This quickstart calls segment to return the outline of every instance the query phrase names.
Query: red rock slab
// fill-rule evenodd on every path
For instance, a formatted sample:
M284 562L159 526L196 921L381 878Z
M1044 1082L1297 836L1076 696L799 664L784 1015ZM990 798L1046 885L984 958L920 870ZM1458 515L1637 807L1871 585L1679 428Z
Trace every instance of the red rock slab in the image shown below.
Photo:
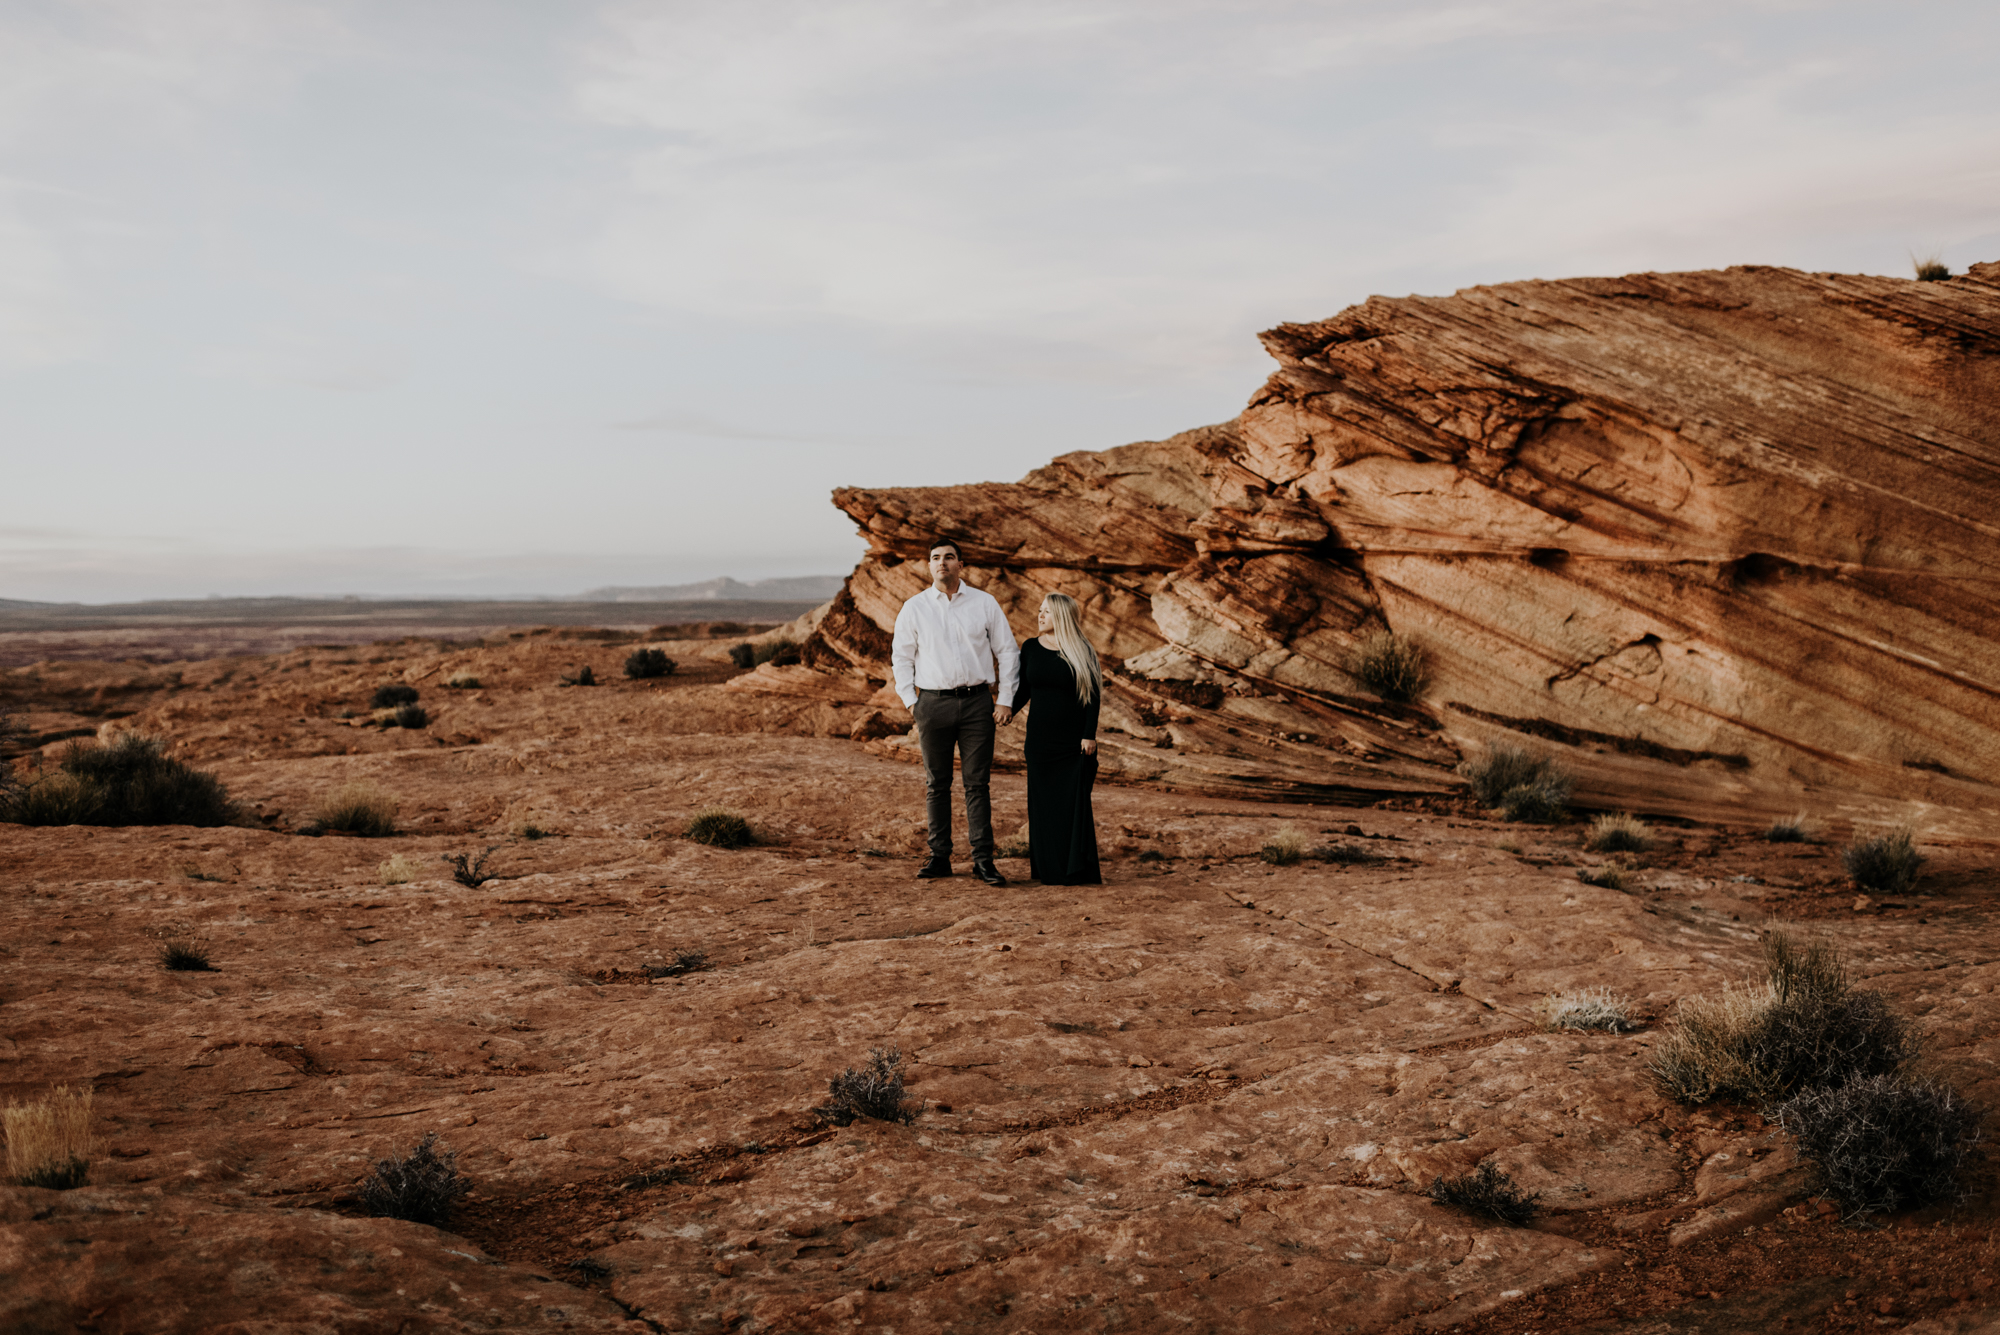
M0 1326L19 1335L64 1335L77 1330L172 1333L319 1330L525 1331L624 1332L639 1329L614 1302L556 1281L545 1272L503 1264L460 1237L423 1225L282 1208L243 1199L202 1199L127 1188L89 1188L66 1192L0 1187Z

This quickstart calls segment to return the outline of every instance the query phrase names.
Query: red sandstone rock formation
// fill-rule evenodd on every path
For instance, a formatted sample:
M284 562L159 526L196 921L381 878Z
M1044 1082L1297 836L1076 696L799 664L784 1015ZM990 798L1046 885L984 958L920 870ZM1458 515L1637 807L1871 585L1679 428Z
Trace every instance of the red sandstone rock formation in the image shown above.
M1236 420L1160 441L1062 457L1013 484L837 491L873 545L807 647L809 666L882 681L895 609L924 579L916 558L936 532L963 536L973 581L995 593L1024 633L1043 592L1060 589L1084 603L1100 646L1120 661L1106 764L1126 777L1214 791L1354 795L1441 791L1464 747L1512 740L1558 752L1588 803L1754 821L1809 805L1840 819L1913 818L1936 834L2000 828L2000 523L2000 264L1926 283L1767 268L1510 284L1434 298L1372 299L1326 322L1280 326L1262 337L1280 367ZM1379 704L1350 674L1357 639L1387 627L1421 642L1435 671L1421 710Z

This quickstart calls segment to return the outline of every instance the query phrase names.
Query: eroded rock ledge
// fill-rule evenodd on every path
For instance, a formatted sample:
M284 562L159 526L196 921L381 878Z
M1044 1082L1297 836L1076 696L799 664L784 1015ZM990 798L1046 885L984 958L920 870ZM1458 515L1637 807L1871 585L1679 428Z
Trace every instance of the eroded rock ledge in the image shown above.
M1946 281L1927 282L1761 268L1475 287L1448 297L1375 298L1324 322L1282 325L1261 337L1280 367L1236 420L1158 441L1062 456L1016 483L836 491L872 545L805 649L808 667L880 683L896 606L923 584L922 549L937 532L962 536L974 582L996 594L1024 633L1045 591L1077 596L1119 671L1108 763L1128 778L1236 794L1386 796L1448 791L1460 749L1507 738L1556 750L1577 773L1584 802L1751 821L1809 806L1834 823L1913 818L1935 835L2000 833L2000 520L2000 264ZM1435 678L1419 709L1381 705L1349 673L1356 640L1383 627L1414 637L1429 651Z

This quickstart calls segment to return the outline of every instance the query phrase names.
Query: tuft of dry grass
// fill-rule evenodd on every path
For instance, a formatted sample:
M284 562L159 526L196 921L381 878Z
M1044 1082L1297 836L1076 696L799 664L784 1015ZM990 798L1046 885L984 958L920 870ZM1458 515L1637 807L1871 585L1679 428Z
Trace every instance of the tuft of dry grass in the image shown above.
M1627 886L1623 869L1613 866L1593 868L1580 868L1577 873L1577 878L1582 884L1622 891Z
M1372 633L1358 642L1349 662L1349 672L1372 692L1385 700L1406 703L1418 698L1428 684L1430 671L1422 647L1409 637L1385 630Z
M755 843L755 834L749 822L739 814L721 809L710 809L699 812L691 818L685 830L685 836L689 841L727 849L739 848Z
M1594 819L1585 838L1585 848L1600 852L1645 852L1653 846L1653 836L1648 826L1634 815L1627 813L1614 814L1601 814Z
M1517 1226L1528 1224L1538 1210L1539 1194L1523 1194L1508 1175L1502 1171L1489 1159L1481 1163L1476 1171L1449 1178L1436 1175L1427 1193L1433 1201Z
M1934 254L1920 259L1913 256L1912 260L1915 277L1918 281L1941 281L1952 277L1951 269L1942 261L1940 254Z
M1638 1027L1632 1016L1633 1004L1629 999L1612 991L1606 986L1566 990L1550 994L1536 1007L1542 1028L1549 1030L1599 1031L1615 1033L1628 1032Z
M316 833L341 833L367 837L381 837L394 834L399 805L393 796L374 782L360 781L339 786L328 793L315 808L309 829Z
M1802 843L1811 842L1811 834L1806 816L1801 814L1777 820L1766 831L1764 837L1767 842L1778 843Z
M1294 826L1288 825L1279 829L1260 849L1261 860L1272 865L1287 866L1296 864L1306 857L1310 846L1306 834Z
M829 1102L811 1110L822 1122L846 1127L861 1117L909 1125L916 1120L916 1111L906 1105L906 1090L900 1049L871 1049L867 1064L859 1069L849 1068L829 1081Z
M84 1185L94 1149L91 1127L92 1088L60 1086L34 1104L9 1106L1 1115L6 1133L8 1174L20 1186L65 1190Z
M1862 891L1880 895L1906 894L1915 886L1924 858L1914 850L1912 829L1901 827L1886 833L1856 840L1843 853L1845 869L1854 885Z
M381 862L377 869L377 881L384 886L404 884L413 880L425 870L425 864L413 857L403 854L396 854Z

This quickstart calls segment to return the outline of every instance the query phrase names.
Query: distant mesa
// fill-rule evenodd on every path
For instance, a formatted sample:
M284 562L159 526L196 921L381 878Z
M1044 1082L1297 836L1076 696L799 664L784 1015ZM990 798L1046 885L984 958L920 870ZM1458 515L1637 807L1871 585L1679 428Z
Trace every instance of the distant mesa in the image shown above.
M924 547L936 532L963 535L972 581L998 595L1020 634L1049 590L1078 598L1097 643L1117 660L1104 761L1107 774L1195 791L1351 800L1456 793L1459 757L1498 742L1549 751L1575 774L1581 803L1748 824L1815 808L1849 821L1910 820L1933 837L2000 833L2000 264L1933 283L1769 268L1511 283L1439 297L1374 298L1325 321L1278 326L1261 337L1278 367L1236 419L1157 441L1062 456L1015 483L836 491L871 547L802 650L808 669L882 682L896 607L925 583ZM1356 671L1363 642L1388 630L1421 646L1430 680L1411 706L1380 699Z
M628 602L693 601L735 601L824 602L838 593L846 581L839 575L816 575L767 579L747 582L725 577L689 584L644 587L608 586L571 596L573 601Z

